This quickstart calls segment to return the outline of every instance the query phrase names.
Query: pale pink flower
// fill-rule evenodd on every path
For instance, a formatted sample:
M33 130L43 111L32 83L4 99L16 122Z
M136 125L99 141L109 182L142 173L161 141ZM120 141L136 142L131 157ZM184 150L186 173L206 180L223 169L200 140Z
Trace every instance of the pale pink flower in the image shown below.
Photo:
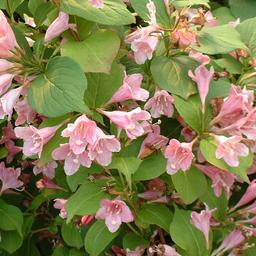
M34 163L35 165L33 169L34 174L37 175L41 173L50 179L53 179L55 176L55 170L57 167L58 166L56 162L54 161L49 162L44 165L39 167L40 166L37 166L38 161L35 161Z
M15 155L22 151L22 147L20 147L16 146L14 142L11 140L7 141L5 143L5 148L7 149L8 153L6 160L7 163L13 162L12 161Z
M44 42L48 42L57 37L65 31L69 29L70 28L69 21L69 15L61 11L60 12L58 16L52 23L48 28L46 32L44 40L46 41Z
M24 16L25 24L26 24L34 28L36 27L36 25L33 17L29 17L27 14L24 14Z
M245 157L249 154L249 150L246 146L245 144L241 143L242 137L238 136L227 137L223 136L218 136L216 135L215 137L217 145L217 149L215 154L217 159L223 159L228 165L232 167L236 167L239 166L239 158L237 158L241 156Z
M118 152L122 149L121 148L120 142L116 139L114 135L106 135L102 130L97 127L96 130L96 134L97 138L93 145L89 145L88 148L88 155L90 159L95 161L101 165L106 166L110 164L112 160L112 153L114 152Z
M142 108L139 107L129 112L117 111L108 112L110 111L102 111L102 113L108 117L111 121L121 129L125 129L127 136L131 139L135 139L140 136L144 134L144 132L143 125L139 122L141 121L145 121L150 119L151 118L150 114L146 111L140 109Z
M216 210L214 209L210 210L208 206L205 203L205 210L203 210L199 213L198 213L194 211L191 214L191 224L193 225L204 234L205 239L207 248L209 248L209 239L210 225L212 216L212 212Z
M220 197L223 191L223 190L227 193L227 197L229 198L231 194L231 188L233 185L235 181L235 175L231 173L220 169L212 165L208 164L204 165L200 164L196 164L196 167L208 176L212 181L212 187L214 190L215 195L218 197Z
M14 77L14 75L10 74L6 73L8 74L0 74L0 95L3 95L10 87L12 83L12 81Z
M179 141L175 139L171 139L165 151L165 158L167 158L167 173L171 175L175 174L178 170L180 170L185 171L189 169L192 163L193 157L194 159L194 155L192 152L192 143L180 143Z
M197 84L198 89L200 97L202 104L202 111L205 112L205 101L209 91L209 88L212 78L213 80L214 70L212 66L209 71L204 65L199 65L201 66L197 67L193 75L193 73L190 69L188 73L188 74Z
M157 91L156 91L153 97L149 99L147 103L145 104L144 109L148 110L149 109L152 116L152 117L157 118L161 116L162 115L166 115L164 116L170 117L173 115L174 111L173 105L172 104L174 101L174 99L167 91L163 90L159 90Z
M237 208L247 204L252 201L256 199L256 180L253 180L250 184L240 200L239 201L235 206L234 208Z
M219 248L213 252L215 256L216 255L223 255L223 253L234 248L238 246L245 241L245 237L244 236L240 230L234 229L236 230L234 230L226 236Z
M141 84L143 79L143 77L140 73L136 74L128 75L125 73L122 86L115 92L111 99L109 103L121 102L124 101L132 99L132 100L145 101L147 100L149 96L149 92L146 90L141 88Z
M143 255L143 254L145 250L142 246L138 246L135 248L136 249L132 251L128 249L126 249L126 254L124 255L129 256L139 256Z
M214 27L218 26L218 22L217 20L213 15L211 11L207 11L204 16L205 20L205 21L204 25L207 27Z
M111 200L107 199L103 199L102 201L101 199L101 208L97 211L96 215L96 219L105 219L105 223L109 231L113 233L117 231L122 223L122 222L127 223L131 222L134 220L134 216L129 208L126 204L126 203L121 200L117 199Z
M66 219L67 217L67 212L65 208L65 204L66 204L68 200L60 198L56 199L53 201L55 202L53 206L55 209L59 209L60 211L59 215L62 219Z
M244 135L250 140L256 140L256 108L253 109L253 110L249 112L247 116L242 119L241 120L241 124L237 131L241 132Z
M18 87L18 88L10 90L0 98L0 118L3 119L6 117L4 116L8 116L8 121L10 121L12 117L13 109L19 98L21 94L22 87Z
M33 122L37 115L37 113L32 110L28 103L27 98L28 97L24 97L24 99L20 101L19 101L15 104L14 108L17 113L18 116L15 122L16 127L17 126L21 125L25 123L27 123L29 124Z
M101 9L104 8L104 0L89 0L89 2L93 7Z
M67 176L68 175L73 175L79 169L80 165L81 165L88 168L91 166L91 161L89 158L87 150L80 154L74 154L74 153L71 149L69 144L67 143L65 144L61 144L59 148L55 149L52 153L52 155L53 159L58 160L64 160L64 170Z
M205 55L192 49L192 50L189 51L189 57L190 57L198 61L203 65L205 65L209 64L210 60L210 57L207 55Z
M10 51L14 50L14 48L18 46L14 33L5 16L3 12L0 9L0 25L1 23L0 32L0 58L7 58L11 56L12 54L12 52Z
M35 42L35 40L31 39L31 38L26 36L25 38L27 42L30 47L34 47L33 46Z
M231 21L228 23L231 27L236 28L240 23L240 18L238 18L234 21Z
M43 148L44 145L51 140L59 126L50 127L46 127L41 129L38 129L32 126L28 126L30 127L16 127L14 130L17 137L24 140L23 150L23 154L27 156L30 156L38 154L40 158Z
M181 49L185 49L186 48L190 45L194 43L196 43L196 36L195 32L187 30L189 29L185 27L184 28L180 28L176 30L171 34L171 38L173 42L178 44Z
M97 137L96 134L96 128L97 126L95 122L87 118L86 115L81 115L83 116L78 117L74 123L69 123L66 129L63 130L61 135L64 137L69 137L69 142L71 150L76 154L82 154L85 150L88 144L88 143L93 145L95 142Z
M9 168L5 167L5 163L1 161L0 166L0 178L2 185L0 192L1 195L5 190L10 189L14 189L22 186L23 184L23 182L18 179L21 173L21 172L20 168L15 169L13 168Z
M168 141L168 138L160 134L160 126L158 125L153 125L152 127L153 131L149 133L148 134L146 138L144 140L141 146L140 151L138 155L138 158L143 158L149 155L156 150L158 150L163 148L167 145Z
M3 72L9 73L7 72L10 68L14 67L14 64L10 62L5 59L0 59L0 73Z
M239 213L245 214L247 215L249 213L256 215L256 201L253 202L253 203L246 207L241 209L240 211L239 209Z
M36 186L39 190L40 191L44 189L63 189L57 185L57 183L56 185L54 181L49 178L45 176L42 176L44 177L36 182Z
M148 255L151 256L157 255L162 256L180 256L182 255L178 254L176 250L172 247L166 244L160 244L156 246L153 246L149 247L148 251Z

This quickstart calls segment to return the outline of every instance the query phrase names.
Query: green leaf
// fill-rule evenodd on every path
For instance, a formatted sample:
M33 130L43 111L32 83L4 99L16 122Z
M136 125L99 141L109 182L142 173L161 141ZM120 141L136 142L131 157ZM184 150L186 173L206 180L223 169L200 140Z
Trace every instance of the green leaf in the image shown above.
M204 256L208 255L206 248L206 244L205 239L202 233L198 230L190 223L191 215L191 211L186 211L176 208L172 223L171 222L170 228L170 232L172 240L180 247L184 250L185 250L188 256Z
M190 169L184 172L183 171L179 171L175 174L171 176L174 186L181 198L185 203L186 204L190 204L196 200L202 195L204 194L207 188L207 181L203 173L198 170L193 166ZM196 186L194 185L197 184Z
M31 236L28 237L30 238L26 238L23 242L22 247L18 250L17 255L32 256L41 256L41 255L36 245L35 239L31 238Z
M91 21L106 25L117 25L117 26L130 24L135 23L135 19L132 15L127 9L125 4L120 0L104 0L104 8L102 9L96 8L91 5L87 0L61 0L61 9L65 12L72 15L76 15L85 19Z
M223 58L218 59L214 60L214 64L215 63L220 67L223 69L224 69L232 74L240 74L242 73L243 65L238 61L232 57L228 55Z
M110 243L113 240L117 237L118 233L119 232L112 233L108 230L104 222L102 221L96 221L90 228L87 233L85 237L84 245L86 250L90 255L91 256L97 256L101 254L104 250Z
M107 194L102 190L103 186L104 186L102 182L95 183L87 182L87 184L82 184L76 192L76 193L71 196L68 201L65 207L68 213L68 215L67 222L71 222L70 221L75 215L79 215L81 216L89 214L95 214L99 208L100 206L100 202L103 198L107 198Z
M149 245L149 241L146 240L142 237L134 233L128 233L128 234L124 236L123 241L123 248L131 250L131 251L136 249L136 247L145 245L143 246L147 247Z
M69 250L65 247L59 247L55 248L52 256L69 256Z
M49 13L56 10L55 4L54 6L51 2L44 2L36 8L34 15L35 22L37 26L40 26L45 25L46 22L48 26L48 24L50 22L47 22L48 16Z
M232 21L235 21L236 19L231 13L230 9L227 7L224 6L220 7L212 11L213 12L213 16L216 17L217 20L219 25L222 25L227 24Z
M24 0L3 0L5 1L5 5L6 9L10 15L14 15L13 14L17 8Z
M229 0L229 4L231 9L232 14L238 18L241 18L242 21L246 19L252 18L256 16L256 4L255 0Z
M73 59L80 64L84 72L90 72L101 73L99 72L108 73L111 71L111 66L113 61L117 55L120 45L120 40L116 33L112 31L108 30L98 30L85 40L81 42L73 41L69 41L61 47L61 51L62 55L69 57Z
M173 57L170 58L161 56L162 57L157 57L153 59L151 66L151 71L156 84L161 88L166 90L172 93L180 96L186 99L192 94L196 93L196 89L193 81L189 78L188 73L189 69L194 70L198 65L197 61L193 60L190 58L185 56Z
M176 8L180 8L188 6L200 5L204 5L209 8L210 8L209 3L208 5L209 1L210 0L171 0L171 2Z
M114 157L111 164L107 167L110 169L116 169L120 171L126 178L128 184L131 189L132 181L131 177L137 170L142 161L142 160L139 159L135 157Z
M87 110L83 100L85 91L87 86L87 82L84 74L82 70L79 65L71 59L67 57L59 57L59 56L50 60L46 67L45 72L37 77L31 84L28 91L28 100L31 107L38 113L45 115L49 117L55 117L60 116L73 111L82 112Z
M172 213L166 206L158 204L144 204L137 213L137 218L143 223L149 224L153 224L158 226L162 228L166 231L169 232L169 227L172 220L173 215Z
M19 208L16 207L11 205L6 204L4 201L0 201L0 217L1 215L0 222L0 229L7 231L16 230L21 237L22 235L23 215Z
M238 167L232 167L225 163L223 159L217 159L215 155L215 154L217 147L215 142L213 139L209 138L208 140L205 139L200 142L200 148L202 153L204 157L208 162L221 169L224 170L228 171L237 175L241 177L244 181L249 182L249 180L247 176L247 171L251 166L253 162L253 154L251 153L246 157L239 157L239 161L240 163Z
M222 26L212 27L204 27L197 35L198 40L200 47L196 46L192 47L198 51L208 54L219 54L228 53L236 49L241 48L246 50L247 48L240 38L240 35L236 29L231 27L230 25L220 25Z
M166 172L166 168L167 162L162 153L157 153L159 154L155 154L144 159L133 176L133 180L136 181L148 180L153 179L160 176L162 174Z
M72 247L79 249L83 246L83 242L82 239L81 234L78 228L74 226L75 225L71 223L67 224L64 222L62 225L61 229L61 233L62 237L66 244Z
M79 251L73 248L69 251L69 256L84 256L84 251Z
M164 26L169 28L170 24L169 15L167 14L166 7L164 3L164 1L154 0L153 1L156 7L156 13L157 23ZM148 1L146 0L139 0L141 1L135 0L130 0L130 2L136 13L144 20L148 21L149 19L149 12L147 8Z
M212 98L220 97L223 98L227 97L230 93L230 86L231 88L230 81L228 79L224 79L222 78L215 81L215 80L211 82L211 86L210 86L208 95L207 96L206 102L209 103Z
M23 239L21 235L18 232L14 231L1 231L1 237L0 244L0 248L4 249L6 251L11 254L15 252L19 247L21 247Z
M112 68L110 74L97 73L93 73L87 74L88 84L88 88L85 93L85 98L86 104L90 107L94 109L101 106L109 101L113 95L116 90L122 85L123 77L124 73L123 72L123 66L119 65L114 62L112 66Z
M44 0L29 0L28 6L29 10L33 15L35 14L36 10L40 5L44 3Z

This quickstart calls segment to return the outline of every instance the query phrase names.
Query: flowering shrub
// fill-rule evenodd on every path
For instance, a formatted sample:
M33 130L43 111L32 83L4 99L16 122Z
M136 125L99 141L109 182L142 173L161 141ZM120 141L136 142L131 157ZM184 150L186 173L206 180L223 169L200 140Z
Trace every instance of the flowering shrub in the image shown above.
M93 255L138 256L142 255L187 256L256 255L256 157L256 108L254 102L254 90L256 86L256 2L249 0L211 1L199 0L2 0L0 4L0 121L2 135L0 146L0 254L22 256L74 256Z

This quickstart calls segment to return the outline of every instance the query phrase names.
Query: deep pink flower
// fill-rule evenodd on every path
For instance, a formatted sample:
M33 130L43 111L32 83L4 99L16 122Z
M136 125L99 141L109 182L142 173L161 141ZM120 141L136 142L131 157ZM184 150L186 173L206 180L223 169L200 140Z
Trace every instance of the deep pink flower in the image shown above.
M18 179L21 173L21 172L20 168L15 169L13 168L9 168L5 167L5 163L1 161L0 166L0 178L2 185L0 192L1 195L5 190L10 189L14 189L22 186L23 184L23 182Z
M22 151L22 147L20 147L16 146L14 142L11 140L7 141L5 143L5 148L7 149L8 153L6 160L7 163L13 162L12 161L15 155Z
M162 115L166 115L164 116L170 117L173 115L174 111L173 105L172 104L174 101L174 99L167 91L163 90L159 90L157 91L156 91L153 97L149 99L147 103L145 104L144 109L148 110L149 109L152 116L152 117L157 118L161 116Z
M204 16L205 20L205 21L204 25L207 27L214 27L218 26L218 22L217 20L213 15L211 11L207 11Z
M42 166L41 167L37 166L37 162L39 161L35 161L34 163L35 165L33 169L34 174L37 175L41 173L50 179L53 179L55 176L55 170L57 167L58 166L56 162L54 161L49 162Z
M0 58L7 58L11 56L12 55L11 51L18 45L16 41L16 39L12 29L7 20L3 12L0 9L0 25L1 23L0 32Z
M96 219L105 219L105 223L109 231L113 233L117 231L122 223L123 222L128 223L133 221L134 217L131 211L127 205L122 200L116 199L115 200L103 199L101 202L101 208L97 211L96 215Z
M23 154L27 156L30 156L38 154L40 158L41 152L42 154L43 147L54 135L59 126L49 127L38 129L32 126L28 126L30 127L16 127L14 130L17 137L24 140L23 150Z
M209 64L210 60L210 57L207 55L205 55L192 49L192 50L189 51L189 57L190 57L197 60L198 61L203 65Z
M213 80L214 70L212 66L209 71L204 65L199 65L201 66L197 67L194 73L190 70L189 70L188 74L197 84L198 89L200 97L202 104L202 111L205 112L205 101L209 91L209 88L212 78Z
M81 225L88 225L93 221L94 217L93 215L84 215L81 219L80 221Z
M2 128L2 135L3 133L1 140L0 139L0 144L4 144L6 142L10 140L17 139L17 137L16 136L12 125L11 122L8 122L7 126Z
M67 212L65 208L65 204L66 204L68 200L60 198L56 199L53 201L55 202L53 206L55 209L59 209L60 211L59 216L64 219L68 218L67 217Z
M203 233L206 241L207 248L209 248L209 237L210 227L210 223L212 216L212 212L216 210L214 209L210 210L208 206L205 203L205 210L203 210L199 213L193 211L191 214L191 224L193 225L199 230Z
M109 103L120 102L132 99L132 100L145 101L147 100L149 96L149 92L146 90L141 88L141 84L143 79L143 77L141 74L137 74L127 75L125 72L125 76L123 80L123 84L114 94L111 99Z
M112 159L112 153L114 152L118 152L122 149L121 148L120 142L116 139L114 135L106 135L102 130L97 127L96 130L96 134L97 138L93 145L89 145L88 148L88 155L90 159L95 161L101 165L106 166L110 164Z
M48 42L57 37L65 31L70 28L69 21L69 15L61 11L60 12L58 16L52 23L48 28L45 35L45 42Z
M185 126L181 131L181 135L183 136L185 141L187 142L191 142L196 136L197 135L195 131L188 126Z
M238 157L242 156L246 157L249 153L249 149L246 146L245 144L241 143L242 137L238 136L227 137L223 136L218 136L216 135L215 137L217 145L217 149L215 154L217 159L223 159L226 163L232 167L236 167L239 166L239 159Z
M91 161L89 158L87 150L80 154L74 154L74 153L71 149L69 144L67 143L65 144L61 144L59 148L55 149L52 153L52 155L53 159L58 160L64 160L64 170L67 176L68 175L73 175L79 169L80 165L81 165L88 168L91 166Z
M234 229L236 230L234 230L226 236L219 248L213 252L215 256L216 255L223 255L223 253L238 246L245 241L245 237L244 236L240 230Z
M231 193L231 188L233 185L235 181L235 175L231 173L220 169L212 165L208 164L204 165L200 164L196 164L196 167L208 176L212 181L212 187L216 196L219 197L221 196L223 190L227 193L227 197L229 198Z
M93 7L101 9L104 8L104 0L89 0L89 2Z
M14 75L6 73L7 74L0 74L0 96L4 94L8 90L12 83L12 81L14 77Z
M36 186L39 190L40 191L46 188L47 189L63 189L57 185L54 181L49 178L45 176L42 176L44 177L36 182Z
M0 98L0 118L3 119L4 119L5 116L8 116L8 121L10 121L12 117L13 109L19 98L21 94L22 88L23 87L18 87L18 88L10 90Z
M234 208L237 208L247 204L252 201L256 199L256 180L253 180L250 184L240 200L239 201L235 206Z
M96 128L97 126L95 122L87 118L86 115L81 115L83 116L78 117L74 123L69 123L66 129L63 130L61 135L64 137L69 137L69 142L71 150L76 154L82 154L85 150L88 144L88 143L93 145L95 142L97 137L96 134Z
M125 129L127 136L131 139L135 139L140 136L144 134L144 132L143 125L139 122L141 121L145 121L150 119L150 114L146 111L140 109L142 108L139 107L129 112L117 111L110 112L106 111L102 111L103 114L107 116L110 120L120 128Z
M165 158L167 158L167 173L171 175L175 174L178 170L180 170L185 171L189 169L192 163L193 157L194 159L194 155L192 152L192 144L190 143L181 143L177 140L175 139L171 139L165 151Z
M158 125L153 125L152 127L153 131L149 133L148 134L146 138L144 140L141 146L140 151L138 155L139 158L143 158L149 155L156 150L158 150L163 148L167 145L168 141L168 138L160 134L160 126Z

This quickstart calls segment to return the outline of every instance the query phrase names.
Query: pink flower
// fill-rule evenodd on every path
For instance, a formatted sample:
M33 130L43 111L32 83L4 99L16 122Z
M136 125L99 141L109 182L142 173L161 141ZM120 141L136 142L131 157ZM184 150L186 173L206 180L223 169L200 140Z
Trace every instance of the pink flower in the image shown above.
M41 152L42 154L43 147L47 142L51 140L59 126L49 127L38 129L32 126L28 126L30 127L17 127L14 129L16 137L23 139L24 141L23 150L23 154L27 156L30 156L38 154L40 158Z
M13 89L9 91L0 98L0 118L3 119L7 114L8 118L8 121L10 121L12 116L13 110L13 109L19 98L21 93L22 87L17 87L19 88Z
M58 185L54 183L54 181L49 178L45 176L42 176L44 177L36 182L36 186L39 190L40 191L46 188L47 189L62 189L62 188L58 186Z
M0 9L0 25L1 23L0 32L0 58L7 58L11 56L12 55L11 51L15 49L14 48L18 46L16 40L16 39L11 27L8 22L3 12Z
M209 64L210 60L210 57L207 55L205 55L192 49L192 50L189 51L189 57L190 57L197 60L198 61L203 65L205 65Z
M205 25L207 27L214 27L218 26L218 22L214 16L213 15L211 11L207 11L204 16L205 20L204 26Z
M209 248L209 237L210 225L210 221L212 217L212 212L216 210L215 209L211 210L209 208L205 203L205 207L206 209L201 211L200 213L194 212L191 213L191 224L193 225L204 234L206 242L207 248Z
M70 28L69 21L69 15L61 11L60 12L58 16L52 23L48 28L45 35L45 42L48 42L57 37L65 31Z
M244 135L249 139L252 140L256 140L256 108L255 108L249 112L247 116L240 120L241 124L239 128L238 127L238 132L240 132Z
M55 199L54 202L55 202L53 206L55 209L59 209L60 211L59 216L64 219L68 218L67 217L67 212L65 208L65 204L66 204L68 200L64 199L57 198L59 199Z
M10 62L5 59L0 59L0 72L4 72L9 73L7 72L10 68L14 67L14 64Z
M144 134L144 132L143 125L139 122L141 121L145 121L150 119L150 114L146 111L144 111L139 107L129 112L117 111L110 112L106 111L102 111L103 114L107 116L110 120L120 128L125 129L127 136L131 139L135 139L140 136Z
M88 143L93 145L95 142L97 137L96 134L96 128L97 126L95 122L87 118L86 115L81 115L83 116L78 117L74 123L70 124L68 124L67 128L62 131L62 136L65 137L69 137L69 142L71 150L76 154L82 154L85 150L88 144Z
M185 126L183 129L182 127L181 134L184 138L185 141L187 142L191 142L196 136L197 135L195 131L190 128L189 126Z
M112 200L107 199L103 199L101 202L101 208L97 211L96 215L96 219L105 219L105 223L110 232L114 233L118 230L122 222L128 223L133 221L134 217L131 211L127 205L126 204L126 203L118 199Z
M239 201L235 206L234 208L237 208L247 204L252 201L256 199L256 180L253 180L250 184L240 200Z
M157 118L161 116L162 115L166 115L164 116L170 117L173 115L174 111L173 105L172 104L174 101L174 99L167 91L163 90L159 90L155 92L154 96L150 99L148 101L143 108L147 110L150 109L150 114L151 112L152 117Z
M25 24L26 24L34 28L35 26L36 28L36 25L33 17L29 17L28 15L24 14L24 16Z
M194 159L194 155L192 152L192 144L190 143L181 143L177 140L175 139L171 139L165 151L165 158L167 158L167 173L171 175L175 174L178 170L180 170L185 171L189 169L192 163L193 157Z
M81 165L88 168L91 166L91 161L89 158L87 150L80 154L74 154L74 153L71 149L69 144L67 143L65 144L61 144L59 148L55 149L52 153L52 155L53 159L58 160L64 160L64 170L67 176L68 175L72 175L79 169L80 165Z
M238 136L227 137L223 136L218 136L216 135L215 137L217 145L217 149L215 154L217 159L223 159L228 165L232 167L236 167L239 166L239 161L238 157L241 156L246 157L249 153L249 149L242 143L240 143L242 139L242 137Z
M104 1L102 0L89 0L89 2L93 7L101 9L104 8Z
M185 27L184 28L182 27L176 30L171 34L171 38L173 42L178 44L181 49L185 49L186 48L193 43L196 43L196 36L195 32L187 30L189 29Z
M84 215L81 219L80 221L81 225L88 225L93 221L94 217L93 215Z
M14 108L17 113L18 116L15 122L16 127L17 126L21 125L25 123L29 123L28 124L32 123L34 119L35 119L37 114L31 109L27 101L27 100L26 96L23 100L19 101L15 104Z
M140 151L138 155L138 158L143 158L149 155L156 150L162 149L163 148L167 145L168 141L168 138L164 136L160 135L160 126L158 125L153 125L152 128L153 130L150 134L149 132L147 136L144 140L141 146Z
M235 181L235 175L231 173L220 169L212 165L208 164L206 165L196 164L196 167L208 176L212 181L212 187L216 196L219 197L221 196L223 190L227 193L228 199L230 196L231 192L231 188L233 185Z
M9 121L7 127L3 127L2 130L3 135L0 141L0 144L2 144L8 141L13 139L17 139L17 138L13 129L13 127L11 123Z
M0 95L3 95L8 90L12 83L12 81L14 77L14 75L10 74L6 73L8 74L0 74Z
M142 101L146 101L149 96L149 92L146 90L141 88L140 89L143 78L142 74L137 74L127 75L125 72L125 76L123 81L123 85L115 92L110 101L110 103L119 102L125 101L130 99L135 100Z
M124 255L129 256L139 256L143 255L143 254L145 250L142 246L138 246L135 248L136 249L132 251L128 249L126 249L126 254Z
M223 255L223 253L238 246L245 241L245 238L240 230L236 230L236 229L234 230L226 236L219 248L213 252L213 255Z
M36 165L34 166L33 171L35 175L37 175L41 173L50 179L53 179L55 176L55 170L57 167L58 166L56 162L54 161L50 162L49 162L44 165L40 167ZM34 164L37 164L38 161L35 161Z
M213 79L214 71L213 67L211 67L209 71L204 65L200 65L200 66L196 68L194 75L190 69L188 73L188 74L197 84L198 89L203 109L202 107L203 114L205 111L205 101L209 91L209 88L211 80Z
M102 130L97 127L96 132L97 138L94 144L88 146L88 151L89 149L88 155L91 160L95 160L98 163L103 166L106 166L110 164L112 160L112 152L118 152L122 149L121 148L120 142L116 139L114 135L108 135L104 134Z
M151 256L155 255L168 256L180 256L182 255L178 254L174 248L168 245L164 244L158 244L160 245L156 246L149 247L148 251L148 255Z
M23 185L23 182L18 179L19 175L20 177L21 172L20 168L15 169L13 168L6 168L4 162L1 162L0 165L0 178L2 185L0 192L1 195L5 190L10 189L14 189L19 187Z
M11 140L7 141L5 143L5 148L7 149L8 153L6 160L7 163L13 162L12 161L15 155L22 151L22 147L20 147L16 146L14 142Z

